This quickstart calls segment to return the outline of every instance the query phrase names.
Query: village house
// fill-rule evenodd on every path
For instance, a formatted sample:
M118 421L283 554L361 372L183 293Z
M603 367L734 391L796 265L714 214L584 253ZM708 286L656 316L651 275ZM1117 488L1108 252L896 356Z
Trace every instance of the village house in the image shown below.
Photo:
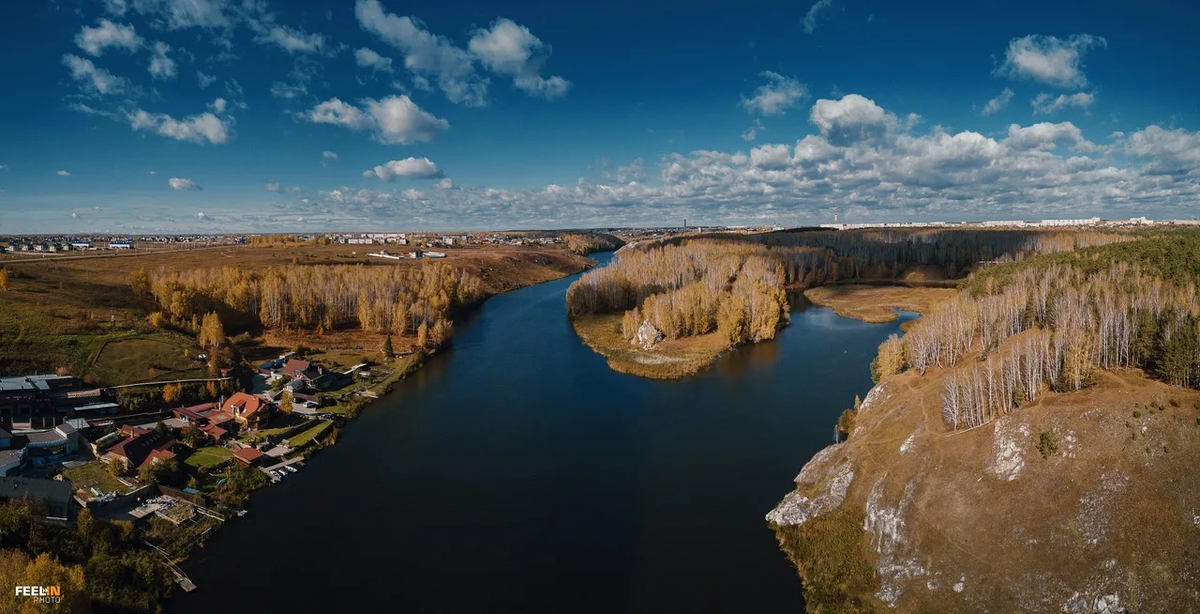
M221 413L229 414L240 427L249 428L259 428L265 424L269 418L270 407L268 403L261 398L242 392L238 392L231 396L222 406Z
M170 452L177 441L168 431L162 431L155 429L147 429L135 426L125 426L118 431L121 439L106 451L101 458L108 462L118 462L122 464L125 470L132 470L141 468L153 452Z
M298 359L289 359L283 367L282 373L294 381L302 381L306 387L319 391L329 390L335 386L339 379L339 374L328 369L319 363Z
M255 466L261 462L261 460L265 455L257 449L246 447L233 452L233 458L237 461L247 466Z

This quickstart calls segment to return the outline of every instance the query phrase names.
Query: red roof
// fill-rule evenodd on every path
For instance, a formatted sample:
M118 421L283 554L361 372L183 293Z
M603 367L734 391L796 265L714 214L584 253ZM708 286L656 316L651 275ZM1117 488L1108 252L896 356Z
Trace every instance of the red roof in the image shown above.
M154 450L149 453L144 461L138 467L139 470L144 467L152 463L157 459L168 460L172 459L176 457L174 453L168 450Z
M312 363L308 361L296 359L290 359L284 364L283 371L284 375L295 378L298 372L303 372L308 370Z
M265 406L264 402L257 397L243 392L238 392L231 396L226 402L223 408L223 411L235 416L239 414L244 417L250 417Z
M224 437L228 434L228 430L216 425L211 424L201 429L203 432L207 433L217 439L220 439Z
M263 453L253 448L242 448L233 453L234 458L248 465L253 463L254 461L263 456Z

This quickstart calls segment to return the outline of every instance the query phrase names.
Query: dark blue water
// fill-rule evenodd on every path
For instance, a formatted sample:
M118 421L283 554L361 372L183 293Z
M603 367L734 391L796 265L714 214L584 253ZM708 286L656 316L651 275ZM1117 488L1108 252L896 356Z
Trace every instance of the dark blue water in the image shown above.
M698 376L680 382L655 382L615 373L576 337L565 316L564 293L574 277L493 297L458 331L452 351L435 359L348 425L335 446L316 455L299 474L254 495L248 518L228 523L187 569L201 590L172 600L174 611L339 611L466 612L499 611L619 612L803 610L801 585L762 518L791 487L796 472L817 451L829 443L838 414L871 387L868 368L877 345L900 324L871 325L838 317L826 308L799 309L775 341L737 350Z

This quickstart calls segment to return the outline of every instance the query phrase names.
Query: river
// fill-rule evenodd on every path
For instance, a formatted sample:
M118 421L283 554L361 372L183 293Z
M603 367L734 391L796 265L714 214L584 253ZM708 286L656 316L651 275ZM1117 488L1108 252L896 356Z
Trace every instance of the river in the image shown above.
M493 297L459 326L452 350L434 359L347 425L335 446L319 453L298 473L253 495L247 518L228 522L186 566L199 591L173 598L169 610L182 612L245 611L562 612L803 611L801 584L765 524L764 516L788 490L801 465L830 441L840 411L871 388L868 365L879 345L900 323L873 325L838 317L828 308L799 308L775 341L733 351L696 377L676 382L656 382L615 373L576 337L566 317L564 294L574 276Z

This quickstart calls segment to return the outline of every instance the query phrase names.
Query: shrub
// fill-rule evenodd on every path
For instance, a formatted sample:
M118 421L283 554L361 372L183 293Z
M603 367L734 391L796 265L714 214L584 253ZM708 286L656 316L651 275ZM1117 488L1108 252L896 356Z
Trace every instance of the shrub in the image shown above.
M1038 446L1038 449L1043 458L1047 458L1052 455L1057 453L1059 449L1060 437L1052 431L1045 431L1040 434Z
M1169 404L1174 408L1176 408L1180 407L1180 403L1178 399L1173 398L1169 400Z
M1133 413L1133 417L1136 419L1141 417L1142 415L1143 414L1139 411L1134 411Z

